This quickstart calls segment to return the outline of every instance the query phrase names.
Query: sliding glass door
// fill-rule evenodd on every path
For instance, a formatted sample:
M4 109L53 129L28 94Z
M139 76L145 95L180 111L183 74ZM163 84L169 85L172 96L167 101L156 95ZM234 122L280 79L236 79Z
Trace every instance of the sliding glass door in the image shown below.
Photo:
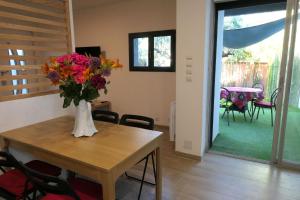
M288 0L287 11L287 17L285 31L285 38L281 64L280 82L278 102L276 125L275 137L273 147L273 160L274 162L278 161L280 165L292 165L300 168L300 96L300 33L299 29L300 25L299 21L299 0Z

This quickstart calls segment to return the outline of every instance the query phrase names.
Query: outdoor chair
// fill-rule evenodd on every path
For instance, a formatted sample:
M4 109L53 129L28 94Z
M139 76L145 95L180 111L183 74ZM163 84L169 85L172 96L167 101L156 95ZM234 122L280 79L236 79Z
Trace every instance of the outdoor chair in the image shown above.
M252 88L257 88L262 90L263 92L264 90L264 85L260 83L254 83L252 86ZM251 104L251 113L255 112L254 111L254 107L253 109L254 105L254 102L258 100L259 99L256 98L252 99ZM264 110L262 107L262 109L264 115Z
M220 103L220 107L225 109L223 114L222 117L223 119L225 115L227 112L227 117L228 127L229 125L229 114L231 110L233 117L233 121L235 121L235 117L234 112L235 111L242 113L243 113L245 121L247 121L246 116L246 112L248 111L250 117L252 116L248 108L248 104L247 104L241 108L240 108L232 102L232 96L231 92L227 89L223 87L222 86L221 90L224 90L226 95L225 95L226 97L221 98Z
M264 100L266 99L259 101L255 101L254 104L254 110L251 118L251 122L252 122L254 114L255 114L256 108L258 108L257 116L256 119L258 119L260 111L260 109L270 109L271 111L271 124L273 127L273 108L276 112L276 104L278 93L279 92L278 88L274 90L271 96L271 97L270 101Z
M232 112L233 118L235 121L234 114L234 113L232 109L231 109L233 106L233 104L231 100L231 94L229 90L223 87L220 87L222 88L220 89L225 91L225 96L221 98L220 103L220 108L224 108L225 109L223 114L222 116L222 120L227 112L227 119L228 127L230 123L229 120L229 114L231 110Z

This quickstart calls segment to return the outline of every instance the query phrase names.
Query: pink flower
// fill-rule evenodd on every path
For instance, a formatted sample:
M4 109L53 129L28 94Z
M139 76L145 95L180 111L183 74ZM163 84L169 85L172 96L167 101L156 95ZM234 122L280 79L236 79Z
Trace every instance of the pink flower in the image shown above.
M71 64L72 60L71 61L71 56L72 55L69 54L65 55L57 57L56 61L60 64L67 64L65 65Z
M88 66L89 66L89 58L83 55L78 54L76 53L72 53L70 57L71 57L72 62L77 65Z
M71 73L74 78L74 81L78 84L82 84L84 83L86 79L85 78L84 73L86 69L86 67L77 65L73 66L71 68L72 73Z

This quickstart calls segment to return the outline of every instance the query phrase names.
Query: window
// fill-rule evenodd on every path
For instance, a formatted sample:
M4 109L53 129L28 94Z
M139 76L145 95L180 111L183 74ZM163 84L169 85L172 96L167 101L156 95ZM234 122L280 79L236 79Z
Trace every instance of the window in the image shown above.
M174 72L175 70L175 58L176 54L175 50L176 36L176 30L168 30L164 31L147 32L139 33L129 33L129 65L130 71L151 71Z
M0 17L0 102L5 101L43 95L55 93L59 92L58 87L52 85L42 72L41 67L44 63L48 61L50 56L57 56L71 52L71 42L69 16L68 10L69 8L69 1L55 0L47 1L28 0L24 1L0 1L0 12L3 13Z

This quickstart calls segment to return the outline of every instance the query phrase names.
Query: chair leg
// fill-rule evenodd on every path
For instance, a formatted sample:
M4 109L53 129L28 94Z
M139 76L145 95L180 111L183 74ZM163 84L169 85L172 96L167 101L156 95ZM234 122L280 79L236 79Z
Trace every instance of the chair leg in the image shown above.
M222 118L223 119L225 114L227 110L226 108L223 113Z
M262 110L263 114L265 114L264 111L263 107Z
M250 119L252 116L252 115L249 109L247 109Z
M144 182L146 172L148 163L149 155L148 155L146 159L144 169L142 178L140 187L139 191L138 200L140 200L142 190Z
M253 118L255 114L256 108L255 106L252 112L251 121L252 123L253 119Z
M256 119L258 119L259 114L260 110L260 108L259 106L257 115Z
M234 112L232 109L233 120L235 121L235 117Z
M227 115L228 127L229 125L229 110L227 108Z
M246 112L242 113L244 114L244 118L246 122L247 121L246 116Z
M273 108L271 108L271 125L273 128Z

